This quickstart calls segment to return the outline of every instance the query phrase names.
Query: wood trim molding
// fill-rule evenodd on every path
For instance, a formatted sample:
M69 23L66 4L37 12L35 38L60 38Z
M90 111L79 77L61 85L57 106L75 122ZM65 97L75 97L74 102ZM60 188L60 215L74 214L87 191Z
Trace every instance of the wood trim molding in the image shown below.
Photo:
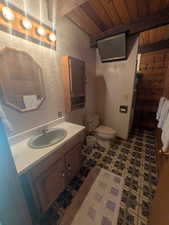
M90 172L85 181L80 188L80 189L69 207L67 208L64 216L62 220L60 225L71 225L75 216L76 215L78 211L85 199L85 198L90 190L93 184L98 176L101 169L96 167L95 166Z
M168 40L164 40L154 43L146 45L140 46L138 50L138 53L144 54L144 53L156 51L164 49L169 48L169 38Z
M75 9L76 8L88 1L89 0L71 0L67 1L63 0L58 0L59 10L60 17L61 16L65 16Z
M11 4L10 3L6 4L4 0L0 0L0 30L10 34L32 42L39 45L55 50L56 50L56 41L54 42L50 41L48 37L49 37L49 34L57 32L55 30L38 20L33 17L29 15L25 15L25 12ZM15 17L15 19L14 20L9 22L5 20L5 19L2 14L2 8L5 6L9 7L12 11ZM21 23L23 19L26 19L25 18L30 19L28 20L32 23L32 27L30 30L26 30L22 25ZM45 30L46 34L43 36L38 35L37 30L38 26L39 27L42 26Z
M65 110L67 112L71 112L71 94L70 79L69 58L69 56L61 56L60 59L60 66L61 76L63 84L64 90L64 94Z
M106 32L103 32L94 38L91 38L91 39L90 43L91 47L97 47L97 41L120 33L127 32L132 35L138 33L151 29L161 26L169 24L169 7L166 8L161 10L157 13L152 14L154 15L144 17L144 18L139 19L133 23L129 24L120 25L115 27L115 28L107 30Z

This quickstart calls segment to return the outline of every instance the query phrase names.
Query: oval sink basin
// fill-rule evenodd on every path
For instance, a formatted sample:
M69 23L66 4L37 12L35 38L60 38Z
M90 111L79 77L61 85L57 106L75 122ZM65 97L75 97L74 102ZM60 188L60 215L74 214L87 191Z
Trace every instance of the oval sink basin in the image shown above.
M67 133L67 131L63 129L59 128L56 129L47 131L46 133L42 134L32 137L28 143L28 145L32 148L36 148L36 149L48 147L57 143L61 141L66 137Z

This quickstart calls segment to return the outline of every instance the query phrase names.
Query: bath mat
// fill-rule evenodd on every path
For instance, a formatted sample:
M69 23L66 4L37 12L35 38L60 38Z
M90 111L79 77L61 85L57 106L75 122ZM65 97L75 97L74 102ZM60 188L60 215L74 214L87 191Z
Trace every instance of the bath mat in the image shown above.
M124 178L119 176L104 169L101 169L100 172L82 204L77 213L71 225L117 225L118 215L119 215L120 203L122 195L124 182Z

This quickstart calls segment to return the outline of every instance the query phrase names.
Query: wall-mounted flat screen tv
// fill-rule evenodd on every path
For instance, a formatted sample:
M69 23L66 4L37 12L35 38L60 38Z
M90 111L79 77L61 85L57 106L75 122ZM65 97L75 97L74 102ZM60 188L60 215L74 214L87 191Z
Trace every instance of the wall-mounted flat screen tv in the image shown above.
M122 34L115 35L109 38L104 39L97 42L98 47L100 56L102 62L107 62L117 60L126 59L126 33L120 33Z

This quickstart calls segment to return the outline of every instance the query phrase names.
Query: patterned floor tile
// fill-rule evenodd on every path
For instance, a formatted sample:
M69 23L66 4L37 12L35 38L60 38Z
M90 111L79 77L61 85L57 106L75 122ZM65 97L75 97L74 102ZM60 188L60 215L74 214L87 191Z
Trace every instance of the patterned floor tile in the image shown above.
M129 209L129 211L128 209L126 214L125 221L125 225L137 225L138 221L138 216L135 214Z
M118 219L118 225L147 225L148 223L149 210L152 199L155 193L157 181L157 175L154 139L155 140L153 132L149 131L135 129L129 135L128 141L120 138L117 138L108 149L105 148L96 144L92 146L84 146L82 153L84 161L78 176L74 178L64 191L60 195L46 214L42 220L41 225L59 225L62 218L63 218L65 210L71 202L90 171L94 166L99 166L124 177L125 181L124 190L122 196L121 206Z
M129 209L131 213L137 216L138 216L139 212L140 204L140 190L136 191L138 192L134 191L132 190L134 189L131 189L129 194L128 197L127 205L128 211Z
M144 221L148 223L149 214L151 205L151 203L150 199L147 198L141 195L139 201L140 206L139 208L139 212L138 216L141 217Z
M148 221L140 217L138 217L138 222L137 220L138 224L136 225L147 225L148 223Z

